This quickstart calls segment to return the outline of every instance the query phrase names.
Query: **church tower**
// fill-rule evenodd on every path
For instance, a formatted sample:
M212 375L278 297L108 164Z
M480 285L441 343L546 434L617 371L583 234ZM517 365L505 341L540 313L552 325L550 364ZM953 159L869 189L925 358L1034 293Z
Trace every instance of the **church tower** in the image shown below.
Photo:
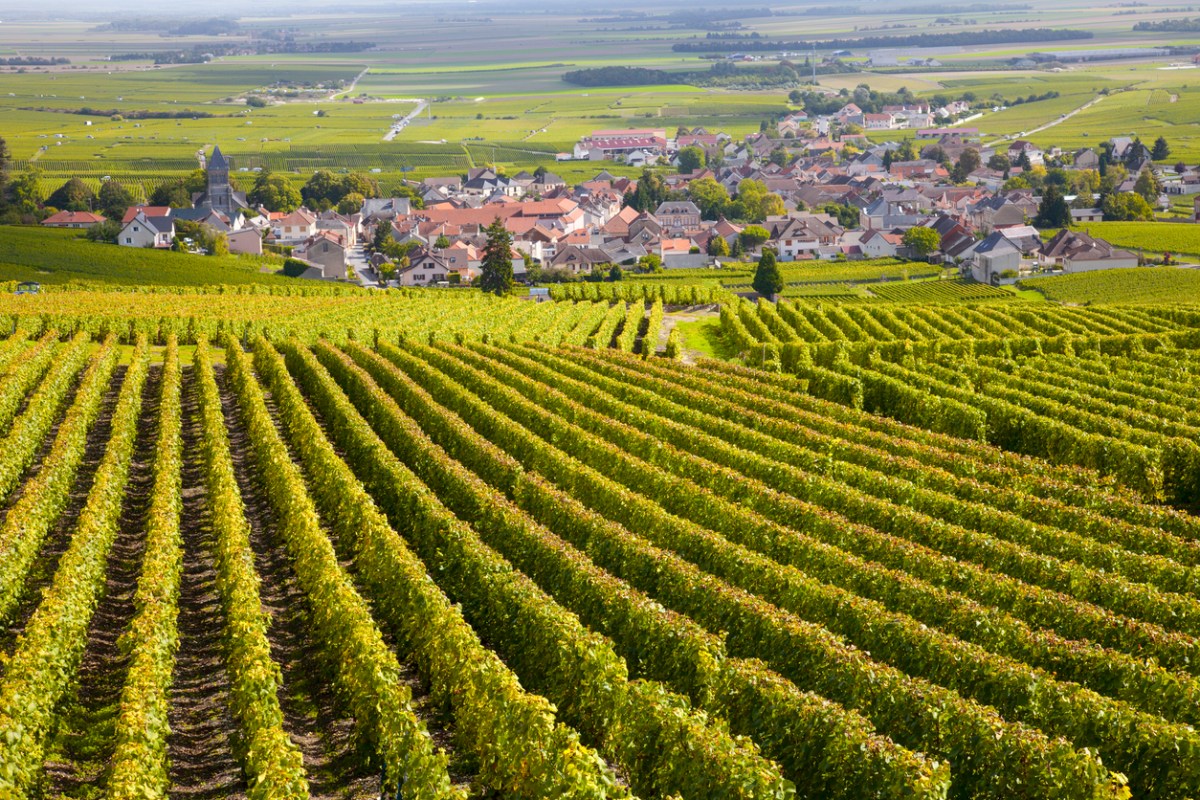
M231 217L237 209L229 179L229 165L217 145L207 166L207 186L206 203L210 208Z

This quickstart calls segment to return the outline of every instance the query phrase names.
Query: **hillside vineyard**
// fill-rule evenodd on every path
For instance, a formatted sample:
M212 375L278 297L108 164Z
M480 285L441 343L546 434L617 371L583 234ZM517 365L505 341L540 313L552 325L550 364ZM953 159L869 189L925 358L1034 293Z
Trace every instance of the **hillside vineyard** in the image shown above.
M893 358L781 346L802 378L706 361L694 367L630 352L656 322L642 304L552 304L499 337L481 329L405 337L294 318L285 331L269 321L210 330L197 299L190 326L47 315L19 317L18 332L0 344L0 648L0 797L335 797L464 798L468 796L603 798L1188 798L1200 792L1199 522L1149 499L1164 489L1113 469L1106 478L1056 451L1057 464L860 410L885 379L951 400L932 352ZM1180 437L1193 422L1178 394L1130 357L1078 341L1015 364L1022 352L970 353L976 392L1011 378L1050 402L1049 375L1064 393L1093 373L1114 399L1138 377L1164 418L1180 409ZM1182 345L1163 314L1112 313L1109 324L1162 332L1151 351ZM859 403L813 396L838 381L858 381ZM746 309L726 318L775 330L779 322ZM1069 339L1076 312L1055 316L1057 341ZM353 320L353 302L328 298L324 310ZM985 430L1000 406L980 404Z

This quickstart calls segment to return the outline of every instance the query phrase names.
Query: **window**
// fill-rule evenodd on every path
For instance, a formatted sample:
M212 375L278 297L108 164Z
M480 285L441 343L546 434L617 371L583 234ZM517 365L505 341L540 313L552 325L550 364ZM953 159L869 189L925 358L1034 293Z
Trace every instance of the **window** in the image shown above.
M130 237L126 237L125 240L125 244L132 244L132 238Z

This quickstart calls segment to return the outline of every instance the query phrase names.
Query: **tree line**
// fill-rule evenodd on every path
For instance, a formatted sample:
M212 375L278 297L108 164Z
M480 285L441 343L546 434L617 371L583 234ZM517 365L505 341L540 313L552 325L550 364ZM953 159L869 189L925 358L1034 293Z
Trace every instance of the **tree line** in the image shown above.
M1022 43L1090 39L1095 35L1088 30L1034 28L1030 29L996 29L932 34L928 33L892 36L882 36L821 40L770 40L752 36L723 33L718 35L710 34L705 39L676 43L671 47L675 52L751 51L808 50L815 47L821 50L884 47L924 47L1010 43Z

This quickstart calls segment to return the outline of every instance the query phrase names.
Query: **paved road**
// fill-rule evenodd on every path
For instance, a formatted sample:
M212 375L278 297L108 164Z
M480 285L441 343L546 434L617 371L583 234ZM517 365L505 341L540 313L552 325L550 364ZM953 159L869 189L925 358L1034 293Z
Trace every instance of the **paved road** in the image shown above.
M984 145L986 147L990 147L1002 142L1024 138L1051 128L1064 122L1079 113L1093 106L1103 100L1106 95L1102 95L1096 97L1079 107L1058 117L1043 125L1030 129L1019 134L1006 135Z
M387 133L383 136L383 141L391 141L414 119L423 111L428 104L426 100L422 99L414 99L412 100L397 100L392 102L414 102L417 104L414 110L400 120L395 121Z
M358 244L350 250L347 256L348 265L358 277L363 286L375 288L379 287L377 275L370 266L362 244Z

